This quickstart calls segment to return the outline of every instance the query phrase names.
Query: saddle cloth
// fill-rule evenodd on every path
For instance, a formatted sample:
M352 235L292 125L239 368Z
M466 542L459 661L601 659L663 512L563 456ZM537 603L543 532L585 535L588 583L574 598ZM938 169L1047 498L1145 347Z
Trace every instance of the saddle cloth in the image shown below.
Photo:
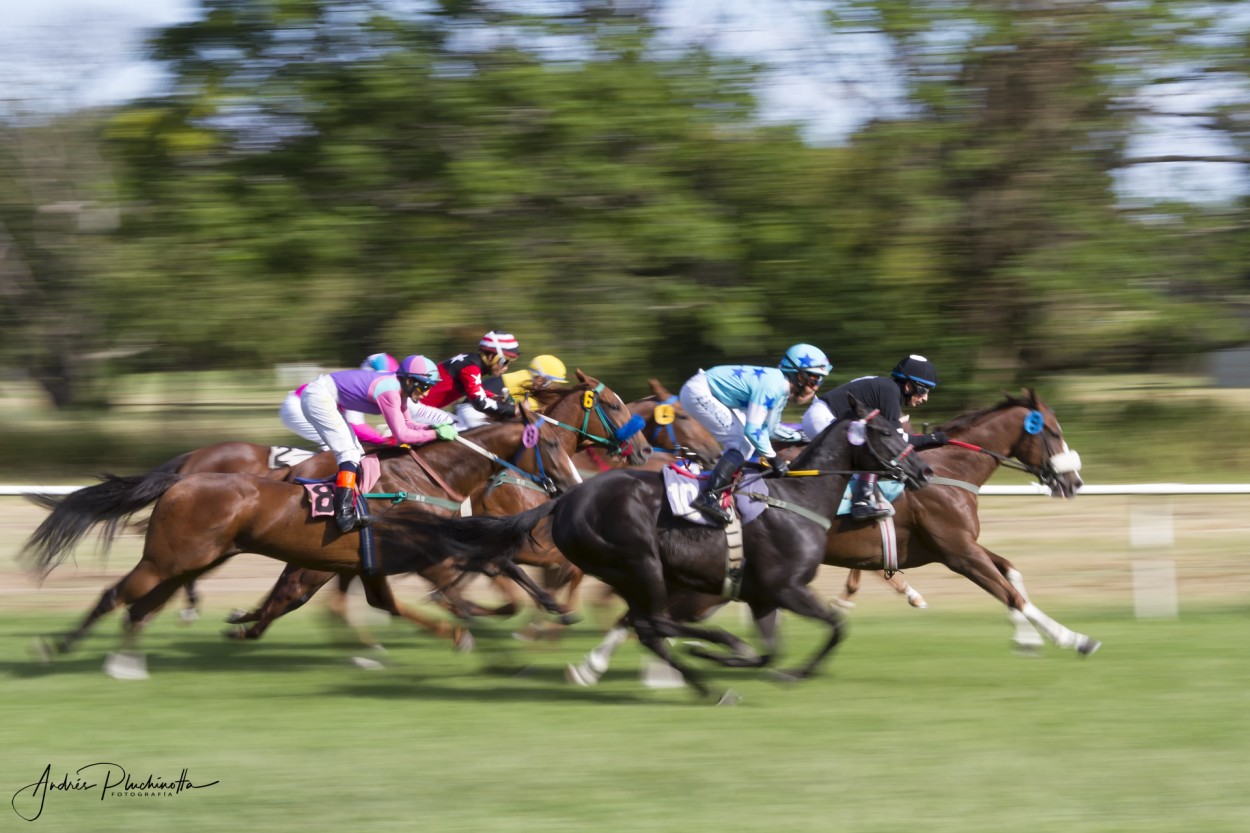
M337 474L323 480L310 482L301 480L308 494L310 505L310 516L317 517L333 515L333 496ZM358 487L361 493L369 492L380 477L380 463L375 455L367 455L361 460Z
M698 494L701 483L707 475L696 475L675 462L662 470L666 496L672 513L677 517L699 525L721 528L720 524L710 519L691 507L691 503ZM766 509L766 504L749 499L749 493L768 494L767 483L761 479L757 479L734 492L734 505L743 525L750 524Z
M314 456L317 452L290 446L270 446L268 461L268 468L274 469L294 466Z

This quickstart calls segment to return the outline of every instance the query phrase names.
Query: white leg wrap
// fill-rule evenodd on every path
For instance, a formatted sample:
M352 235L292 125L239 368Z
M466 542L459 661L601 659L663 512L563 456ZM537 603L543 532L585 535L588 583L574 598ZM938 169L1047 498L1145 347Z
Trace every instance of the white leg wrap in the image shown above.
M1009 608L1008 617L1015 630L1012 642L1020 648L1031 649L1037 648L1045 644L1042 636L1021 611ZM1027 602L1028 597L1023 584L1022 574L1011 568L1006 574L1009 581Z
M1052 619L1030 602L1026 604L1021 612L1028 622L1038 629L1057 646L1063 648L1077 648L1083 641L1088 641L1089 638L1075 632Z

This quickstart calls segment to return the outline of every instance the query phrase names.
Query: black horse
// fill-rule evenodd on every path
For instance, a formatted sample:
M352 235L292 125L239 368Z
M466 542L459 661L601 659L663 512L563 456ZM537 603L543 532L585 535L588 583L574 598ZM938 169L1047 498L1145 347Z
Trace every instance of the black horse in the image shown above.
M691 591L720 594L726 589L728 538L726 530L700 525L675 516L669 507L663 473L621 469L601 474L536 512L550 508L552 538L563 554L578 567L610 585L628 604L626 619L643 644L676 670L704 697L711 693L698 674L675 658L665 638L688 637L723 645L733 653L718 653L696 646L691 652L731 667L762 667L773 659L776 615L781 608L827 623L830 636L804 667L787 675L796 679L809 676L842 638L841 615L807 587L824 558L827 523L833 519L852 471L874 471L903 480L911 488L922 486L930 473L898 432L876 414L859 411L859 420L837 421L816 438L792 464L790 476L767 481L770 509L742 529L744 558L737 596L751 607L769 652L760 656L743 641L723 629L681 623L668 613L670 592Z

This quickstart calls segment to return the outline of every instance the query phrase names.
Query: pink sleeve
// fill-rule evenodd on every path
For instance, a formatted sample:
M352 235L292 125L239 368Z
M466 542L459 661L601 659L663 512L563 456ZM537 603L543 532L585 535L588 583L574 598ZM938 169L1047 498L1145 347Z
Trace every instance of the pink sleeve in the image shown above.
M418 425L410 421L403 409L399 391L389 390L379 395L376 400L383 416L392 433L392 443L397 444L421 445L436 440L436 432L425 426Z
M357 437L363 443L368 443L380 445L392 445L391 439L379 433L371 426L365 422L358 423L348 423Z

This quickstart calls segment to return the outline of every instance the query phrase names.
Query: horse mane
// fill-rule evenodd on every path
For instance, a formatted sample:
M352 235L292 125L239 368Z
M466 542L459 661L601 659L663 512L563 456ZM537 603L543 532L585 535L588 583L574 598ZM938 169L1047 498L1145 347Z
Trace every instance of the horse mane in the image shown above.
M553 383L541 376L525 384L528 393L538 404L538 410L543 413L554 403L571 392L590 390L598 383L589 377L584 381L568 384Z
M947 433L956 432L980 423L986 416L1014 407L1022 407L1033 409L1037 407L1036 395L1032 389L1026 389L1020 397L1005 392L1003 400L993 405L974 411L962 414L939 426L936 430L941 430Z
M842 420L832 422L807 444L791 463L790 467L795 470L799 470L810 467L810 459L823 451L823 447L828 434L841 424L844 429L851 420Z

